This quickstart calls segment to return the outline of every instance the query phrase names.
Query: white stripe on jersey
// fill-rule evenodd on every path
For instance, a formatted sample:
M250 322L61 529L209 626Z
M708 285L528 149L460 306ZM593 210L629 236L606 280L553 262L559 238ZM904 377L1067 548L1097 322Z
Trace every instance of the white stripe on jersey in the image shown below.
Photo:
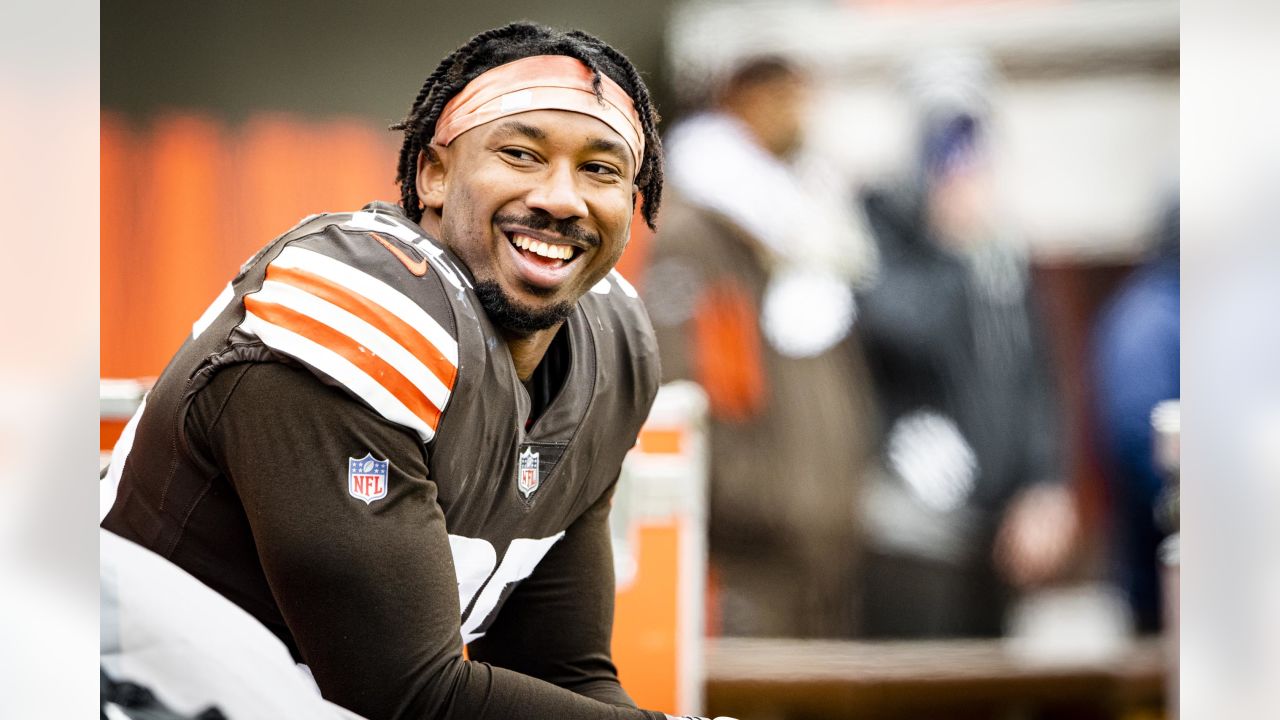
M418 231L401 224L397 219L383 213L361 211L352 214L352 218L338 227L369 232L380 232L389 234L416 247L426 255L431 263L446 280L457 289L462 289L464 285L472 287L464 274L458 271L444 255L444 251Z
M137 426L142 416L146 406L146 397L144 396L136 411L127 423L113 448L106 476L100 481L99 492L99 523L103 521L115 502L124 467L133 444Z
M336 330L383 359L421 391L437 409L443 409L450 395L450 388L416 357L398 342L361 318L302 289L282 282L268 280L263 283L261 290L251 296L258 300L287 307Z
M456 367L458 362L458 344L441 325L415 302L399 291L380 280L347 264L317 252L291 245L283 250L271 264L284 268L295 268L313 273L331 281L378 304L417 331L446 358Z
M352 212L351 219L339 226L364 231L384 232L409 243L415 243L422 238L420 231L415 231L399 222L388 214L366 211Z
M610 275L622 290L625 295L634 299L639 297L638 293L632 284L628 281L615 269L610 271Z
M362 399L386 419L410 428L417 432L424 442L429 442L435 434L431 427L411 411L389 391L378 382L345 358L323 346L291 331L268 322L247 311L242 328L254 334L270 347L305 362L334 380Z
M192 325L192 339L198 338L214 321L225 307L230 304L234 296L234 291L231 283L228 283L216 298Z

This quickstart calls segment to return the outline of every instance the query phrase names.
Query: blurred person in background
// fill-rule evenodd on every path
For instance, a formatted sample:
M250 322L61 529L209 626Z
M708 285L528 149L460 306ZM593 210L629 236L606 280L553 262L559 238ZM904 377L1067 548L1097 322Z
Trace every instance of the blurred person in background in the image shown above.
M726 79L712 106L677 125L666 138L669 189L642 290L658 336L665 380L693 379L707 391L710 401L710 464L709 555L714 602L710 627L727 636L849 637L856 625L853 580L859 552L854 505L868 448L870 408L865 399L865 369L852 337L854 310L852 284L868 270L868 249L837 181L802 152L802 132L811 102L812 80L800 66L780 56L744 59Z
M1180 397L1180 296L1179 205L1175 201L1162 219L1153 255L1126 280L1103 309L1094 332L1093 371L1097 396L1094 403L1112 501L1115 562L1118 584L1126 592L1138 631L1151 632L1161 629L1161 594L1157 548L1168 530L1156 521L1165 478L1155 459L1151 412L1159 402Z
M859 326L878 397L883 432L879 466L864 505L869 548L863 580L865 633L875 637L995 636L1001 634L1011 589L1028 587L1051 578L1066 559L1076 525L1073 500L1063 484L1059 423L1041 326L1033 302L1028 262L1011 242L993 192L989 138L991 68L981 56L950 51L916 59L910 66L903 85L918 120L917 159L910 176L893 186L867 189L861 199L879 247L880 271L876 284L860 296Z

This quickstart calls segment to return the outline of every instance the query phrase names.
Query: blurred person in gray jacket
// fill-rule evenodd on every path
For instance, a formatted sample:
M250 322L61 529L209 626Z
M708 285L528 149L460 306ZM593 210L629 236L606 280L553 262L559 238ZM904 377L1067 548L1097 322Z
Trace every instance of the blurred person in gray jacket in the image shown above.
M709 557L714 600L710 622L713 632L738 636L849 637L856 628L855 588L860 534L854 509L872 434L864 364L853 337L854 283L866 270L868 248L844 191L820 165L807 161L801 140L813 89L807 72L787 59L771 56L746 59L730 74L711 107L675 126L666 138L668 192L641 288L658 336L665 381L688 378L702 384L710 399Z
M869 487L864 508L870 550L862 584L867 635L876 637L999 636L1011 590L1045 581L1065 562L1075 529L1074 505L1063 483L1059 425L1042 327L1033 303L1028 264L999 219L993 189L988 140L990 68L980 56L949 53L920 59L911 68L904 85L918 117L918 159L912 176L893 187L869 189L861 199L881 253L879 281L860 297L859 325L875 384L884 431L880 447L880 471Z

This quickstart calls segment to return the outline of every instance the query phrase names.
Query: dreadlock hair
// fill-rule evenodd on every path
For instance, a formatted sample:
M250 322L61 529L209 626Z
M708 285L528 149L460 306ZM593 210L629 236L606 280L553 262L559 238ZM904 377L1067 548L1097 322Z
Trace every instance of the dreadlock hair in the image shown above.
M642 215L650 228L654 228L663 188L663 164L660 139L656 127L660 118L640 74L625 56L599 39L581 31L566 32L523 20L480 33L445 58L425 81L404 120L391 126L391 130L404 132L404 140L399 157L396 181L401 187L401 204L406 214L416 222L423 216L416 188L418 154L429 145L442 110L448 101L479 75L495 67L527 57L542 55L563 55L577 59L594 73L593 88L598 98L602 97L601 72L618 83L634 102L643 129L645 150L635 183L643 198Z

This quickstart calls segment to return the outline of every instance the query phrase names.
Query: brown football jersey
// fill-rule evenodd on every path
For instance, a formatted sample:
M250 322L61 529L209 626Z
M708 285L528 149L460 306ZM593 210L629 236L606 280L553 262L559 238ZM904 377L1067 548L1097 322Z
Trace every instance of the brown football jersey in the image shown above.
M253 256L200 320L144 401L130 444L116 449L121 484L103 527L160 553L242 607L278 635L311 670L326 697L368 717L663 717L631 707L609 658L613 582L607 523L612 486L655 396L660 375L653 331L634 289L615 271L580 299L552 346L565 374L537 416L505 343L479 305L466 267L393 206L375 202L358 212L312 216ZM470 643L473 662L461 659L462 645Z

